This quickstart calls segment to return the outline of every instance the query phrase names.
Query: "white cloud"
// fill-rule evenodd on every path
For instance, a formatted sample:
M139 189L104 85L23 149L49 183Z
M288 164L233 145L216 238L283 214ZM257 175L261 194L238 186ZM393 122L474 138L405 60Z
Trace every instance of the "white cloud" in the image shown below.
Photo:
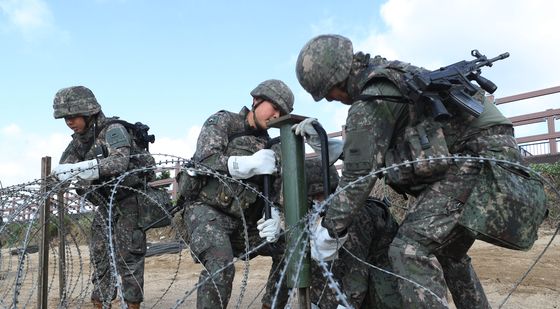
M3 148L0 154L0 180L4 186L14 185L29 182L41 177L41 158L47 156L51 156L51 165L53 168L57 164L61 154L66 147L70 139L69 135L55 133L46 135L27 132L14 124L12 124L0 129L0 143Z
M15 124L11 124L7 126L2 128L0 131L3 135L10 136L17 136L21 134L21 129Z
M162 154L171 155L179 157L186 159L190 159L194 153L196 149L196 145L197 141L201 128L200 126L193 126L188 129L185 137L179 139L164 137L158 137L153 145L150 146L150 152L153 154Z
M533 1L517 0L505 2L497 0L448 1L430 0L389 0L381 6L381 16L385 26L383 31L371 29L369 37L354 41L355 50L369 52L373 55L381 55L389 59L396 59L433 69L462 60L473 59L469 51L476 49L490 58L509 51L510 57L496 63L492 68L486 67L482 70L484 76L497 84L498 89L494 95L498 98L560 85L557 75L560 70L560 61L554 61L560 54L560 41L556 30L560 28L560 19L557 14L560 10L560 2L556 1L537 0ZM511 104L500 105L499 109L509 116L535 112L558 107L551 97L546 104L542 99L530 99Z
M499 61L492 67L483 68L483 76L497 83L498 89L494 96L498 98L560 85L556 72L560 71L560 61L553 61L560 53L560 40L556 29L560 29L560 19L557 15L560 10L560 2L556 1L537 0L533 1L521 0L504 1L496 0L451 0L447 1L435 0L387 0L381 5L380 20L372 20L370 29L364 30L369 25L357 25L351 21L342 21L334 14L310 25L311 36L328 33L341 33L353 39L354 51L364 51L376 55L381 55L389 59L397 59L432 69L463 60L473 59L470 53L472 49L477 49L488 57L493 57L504 52L510 52L510 58ZM294 113L318 118L328 132L339 130L346 118L346 107L338 103L335 105L340 109L331 108L327 101L314 102L309 94L297 86L295 93L296 101ZM557 108L556 98L550 98L548 103L534 99L498 106L507 116L511 116L540 111L550 108ZM297 54L290 59L295 67ZM377 19L375 12L370 15Z
M497 0L450 1L428 0L388 0L381 8L381 15L387 30L382 33L373 28L370 37L355 43L357 49L379 54L391 59L398 59L420 65L431 69L464 59L471 59L470 49L478 49L490 58L506 51L510 52L510 58L500 61L492 68L485 68L482 73L496 82L500 86L496 96L505 96L558 85L557 73L560 68L560 61L550 61L560 54L560 43L556 29L560 29L560 19L557 14L560 10L560 2L541 0L530 1L516 0L505 2Z
M16 125L12 124L0 129L0 143L4 148L0 154L0 180L4 187L14 185L26 183L34 180L40 178L41 164L41 157L50 156L53 169L58 163L60 156L70 141L70 134L65 134L55 133L48 135L42 135L22 130ZM150 152L154 154L165 154L188 159L193 155L196 148L196 143L201 127L197 126L193 126L188 129L184 138L177 139L166 137L158 137L153 145L151 145ZM5 134L8 132L16 132L20 132L17 136L13 134ZM158 157L157 159L170 160L171 158Z
M54 20L53 15L46 2L42 0L0 0L0 12L6 15L10 26L14 28L29 40L37 36L40 36L53 30L54 28Z

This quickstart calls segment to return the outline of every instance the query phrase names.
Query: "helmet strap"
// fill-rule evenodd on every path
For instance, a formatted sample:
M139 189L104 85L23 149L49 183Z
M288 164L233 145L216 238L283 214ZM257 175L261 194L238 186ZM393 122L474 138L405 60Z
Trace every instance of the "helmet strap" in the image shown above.
M256 114L256 108L265 101L265 99L256 97L253 103L251 111L253 115L253 121L256 127L256 129L261 130L265 130L265 128L261 127L257 121Z
M266 130L265 128L261 127L257 120L256 115L256 114L253 109L252 113L253 111L253 121L255 125L257 130Z
M94 115L87 116L83 116L85 120L86 124L86 131L89 131L90 127L91 128L94 138L94 140L98 133L97 130L98 130L97 125L97 114Z
M257 107L265 101L265 99L259 97L255 97L253 101L252 107L251 111L255 111Z

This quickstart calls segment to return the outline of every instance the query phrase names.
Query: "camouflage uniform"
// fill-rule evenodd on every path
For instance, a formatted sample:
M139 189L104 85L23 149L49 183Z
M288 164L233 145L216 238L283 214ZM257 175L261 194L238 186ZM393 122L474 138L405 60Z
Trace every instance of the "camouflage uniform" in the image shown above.
M262 198L257 198L256 194L238 184L231 182L225 184L214 178L207 176L203 187L196 201L186 205L184 216L193 257L204 265L204 269L199 278L199 287L197 293L197 308L226 308L230 297L235 272L233 258L244 254L265 241L259 237L256 222L263 216L264 204ZM227 161L230 156L244 156L251 155L264 147L270 138L266 131L253 129L246 120L249 110L245 107L238 113L221 111L208 118L204 124L198 139L194 160L218 172L228 175ZM259 255L271 256L273 262L263 301L263 306L270 306L276 290L275 284L279 281L280 275L277 269L281 264L284 245L283 239L273 244L267 244L252 254L249 258ZM258 191L262 191L262 176L255 176L243 182ZM286 304L288 295L285 284L282 284L276 304L281 308ZM246 222L247 233L243 230ZM247 238L249 247L245 246Z
M329 263L329 268L345 294L348 302L355 308L402 308L401 299L398 289L396 277L364 264L365 262L385 270L392 271L388 255L389 246L398 229L398 224L385 203L373 198L367 198L365 207L359 209L348 229L348 239L339 253L339 258ZM336 309L340 303L337 299L337 295L327 286L328 282L324 276L322 268L314 261L312 261L312 276L311 301L322 309ZM322 178L317 176L322 175L320 168L320 160L306 160L306 173L308 181L308 195L312 196L323 192ZM338 183L338 173L331 165L330 178L330 183L334 190Z
M476 236L458 223L465 200L486 171L479 162L455 161L449 168L441 180L426 184L420 189L416 188L417 201L408 211L407 215L390 247L389 254L395 272L425 287L421 288L399 279L399 288L403 296L403 308L447 308L446 283L450 290L457 308L490 308L488 302L467 254ZM363 176L384 166L388 151L403 140L410 118L409 105L394 102L407 100L389 76L381 74L372 77L367 70L383 65L387 61L379 56L372 59L361 53L353 54L351 41L339 36L323 36L311 40L302 50L299 56L297 72L300 83L317 101L323 98L333 86L343 87L350 98L351 103L346 122L346 137L344 149L344 167L339 187L343 187ZM515 162L521 159L516 147L511 122L502 115L492 103L485 100L484 111L477 119L453 106L446 106L453 117L441 125L450 154L473 155L489 152L511 154L507 159ZM364 204L376 181L376 177L370 177L365 180L355 184L336 196L325 215L324 226L336 233L340 233L349 227L360 206ZM321 77L322 65L335 63L337 58L344 62L332 76ZM319 82L323 78L332 80L331 84L325 85ZM434 293L441 301L432 296L426 289ZM343 54L328 57L339 52Z
M94 287L91 298L95 301L104 303L109 306L110 301L116 298L116 278L110 263L108 220L109 203L112 187L98 185L113 178L138 167L130 156L136 150L137 146L124 127L116 123L105 125L107 120L96 101L87 109L97 113L84 116L87 124L86 132L81 134L76 133L72 135L72 140L61 156L60 164L69 163L75 163L98 158L99 180L89 181L80 180L81 189L77 189L78 193L83 195L97 206L91 229L90 255L94 269L92 280ZM139 208L137 194L124 188L117 190L113 197L112 204L112 234L116 258L118 276L122 278L122 290L124 299L130 304L143 302L144 267L144 258L146 251L146 234L138 224ZM79 91L86 89L92 97L93 95L89 89L82 87L72 87L59 90L55 99L55 118L61 118L70 115L71 107L64 113L59 113L65 101L80 100L80 96L85 95ZM132 175L126 178L121 185L138 189L144 188L148 175ZM115 133L127 140L116 142L108 136Z

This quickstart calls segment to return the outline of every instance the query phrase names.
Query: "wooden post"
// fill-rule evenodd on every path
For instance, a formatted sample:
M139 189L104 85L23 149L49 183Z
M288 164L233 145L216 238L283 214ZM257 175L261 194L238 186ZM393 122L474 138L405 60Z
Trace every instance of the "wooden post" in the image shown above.
M65 252L66 248L65 243L65 233L66 229L65 224L65 212L64 205L65 199L63 190L60 190L57 195L58 226L59 250L59 259L58 263L59 273L59 291L60 303L62 307L66 307L66 292L65 271L66 267L65 258Z
M41 242L39 246L39 260L38 267L39 271L37 307L39 309L47 309L48 283L48 246L49 242L48 227L50 208L50 196L46 196L46 194L49 190L49 186L47 184L47 179L50 174L51 168L51 157L42 157L41 166L41 174L42 184L41 191L44 197L44 202L41 206L39 223L41 228Z
M546 118L547 123L548 133L549 135L553 135L556 131L555 126L555 118L557 117L551 116ZM552 154L556 154L558 153L557 144L556 138L550 138L549 141L550 146L550 150L549 153Z

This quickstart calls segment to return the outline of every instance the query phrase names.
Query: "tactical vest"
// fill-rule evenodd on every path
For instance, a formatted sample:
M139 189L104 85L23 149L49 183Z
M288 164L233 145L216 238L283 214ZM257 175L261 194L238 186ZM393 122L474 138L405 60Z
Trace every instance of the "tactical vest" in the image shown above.
M127 171L139 170L148 167L154 167L156 163L153 157L147 149L140 147L135 139L135 135L129 129L125 127L129 135L131 144L130 151L130 157ZM137 187L140 185L144 186L148 182L155 180L156 176L153 169L136 172L131 175L126 177L122 185L124 186ZM108 155L108 151L104 145L97 142L97 136L96 141L93 147L95 157L99 159L106 158ZM108 118L96 129L100 132L110 125L119 121L118 117L111 117L113 118Z
M388 61L380 56L376 56L368 62L367 66L356 76L351 78L349 82L348 92L352 98L363 99L372 99L370 98L361 98L360 95L364 89L365 89L377 79L387 79L394 83L403 96L379 96L375 98L392 101L400 103L412 103L408 96L409 90L404 78L404 74L409 73L413 74L416 73L426 72L428 70L407 63L395 60L393 61Z
M137 199L139 208L138 221L138 225L145 230L163 227L170 225L173 212L173 207L170 196L165 188L155 188L148 186L148 182L155 180L156 176L153 168L156 164L155 160L148 150L147 144L145 140L138 140L141 138L134 130L134 126L115 117L107 119L102 124L100 131L115 123L123 125L127 131L130 138L130 157L127 171L135 171L124 178L120 185L122 188L116 191L117 200L125 197L131 194L137 193ZM104 146L96 143L94 152L98 158L104 158L108 156L107 150ZM126 190L127 187L135 189L140 191ZM103 192L111 188L103 188Z
M151 169L132 173L127 175L120 183L113 197L116 201L130 195L133 191L125 189L130 188L145 190L148 182L155 180L155 171ZM100 159L108 158L108 150L105 145L98 140L99 134L111 124L115 120L119 118L107 118L96 124L94 130L93 142L87 151L86 149L83 160ZM130 159L127 167L127 171L140 170L145 167L151 167L155 166L155 161L152 155L145 149L139 147L129 132L131 146L130 149ZM87 199L95 205L104 205L108 203L109 197L113 194L112 185L107 185L98 188L94 191L87 194ZM105 182L111 179L102 178L91 182L92 188ZM78 193L81 195L88 191L80 188Z
M367 100L381 99L396 102L409 103L409 120L402 135L396 136L385 156L385 165L389 167L394 165L399 167L390 169L385 176L385 181L398 191L416 195L428 185L443 178L448 170L449 164L447 160L437 160L438 156L449 157L450 149L455 153L466 153L513 162L522 162L517 146L510 121L502 115L492 103L485 99L483 90L472 96L484 105L484 112L477 118L466 116L448 103L445 108L456 117L451 120L465 122L461 132L452 132L457 136L444 136L441 125L450 126L450 122L443 124L433 120L429 106L418 105L407 96L409 91L405 82L405 74L419 72L424 69L396 61L388 61L375 57L367 69L358 76L358 82L353 84L352 92L360 99ZM469 164L474 164L475 168L482 168L478 182L473 188L465 187L465 191L456 200L464 204L458 223L473 232L477 239L511 249L520 250L529 250L537 238L538 228L547 215L546 198L542 182L538 178L515 166L492 161L482 162L459 163L464 168ZM404 97L371 96L359 97L377 78L387 79L396 85ZM401 164L416 159L422 160L411 164Z
M255 176L251 178L243 181L245 185L230 181L221 180L213 177L206 177L204 187L200 190L199 199L204 202L217 208L235 217L241 217L240 210L245 210L258 201L258 197L257 192L261 192L262 182L262 176ZM264 148L267 142L270 138L267 134L255 135L253 131L244 131L231 134L228 138L228 143L226 151L226 156L249 156Z
M402 135L395 138L385 155L385 167L391 167L385 176L385 182L398 192L416 195L428 185L443 178L449 166L447 160L442 158L451 156L443 132L442 124L434 120L430 115L429 106L418 105L408 96L409 90L405 80L405 73L418 73L426 70L407 63L396 61L387 61L381 57L377 56L368 62L368 66L349 82L349 92L351 97L361 100L382 100L405 104L409 104L409 120ZM372 95L364 94L365 90L378 79L385 79L391 81L399 90L402 96L384 95Z

